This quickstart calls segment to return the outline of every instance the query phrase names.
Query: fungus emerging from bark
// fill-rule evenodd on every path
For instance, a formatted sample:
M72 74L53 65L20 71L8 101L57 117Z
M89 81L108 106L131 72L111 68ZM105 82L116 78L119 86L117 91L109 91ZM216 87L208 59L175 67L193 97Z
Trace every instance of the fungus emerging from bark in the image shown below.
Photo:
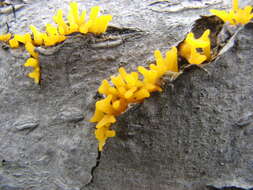
M189 33L183 43L180 45L179 50L179 54L183 57L191 64L200 64L207 60L207 61L210 60L211 56L211 42L209 37L210 31L209 29L205 31L200 38L196 39L195 38L193 32Z
M46 32L42 32L38 31L36 27L30 24L30 30L32 31L32 35L28 33L23 35L15 34L11 40L11 34L0 35L0 41L8 42L11 48L18 48L20 43L24 44L26 49L29 53L33 59L29 58L24 65L28 66L31 60L36 61L37 66L35 67L33 72L28 74L28 78L29 77L35 80L33 81L38 84L40 80L39 57L38 53L35 50L35 46L53 46L57 44L62 42L67 39L67 35L77 32L84 34L88 33L88 32L96 34L100 34L105 32L108 26L109 21L111 21L112 17L111 15L106 15L98 16L100 8L98 6L91 8L89 19L86 20L86 11L82 11L81 15L79 15L78 6L77 2L70 2L70 8L69 12L67 16L67 22L65 22L63 18L63 14L62 10L58 10L56 15L52 18L58 26L56 27L50 24L46 24Z
M116 122L116 116L120 115L127 109L129 104L134 103L142 102L144 99L149 97L151 92L162 91L162 90L159 84L161 77L165 75L168 72L178 73L177 54L177 49L178 48L174 47L166 53L166 57L164 58L159 50L156 50L154 54L156 60L156 64L151 64L148 69L141 66L137 67L139 72L135 72L127 73L122 66L119 70L119 74L115 76L111 76L111 82L103 80L98 90L99 93L105 96L105 98L96 102L96 109L94 114L90 120L90 122L97 122L95 133L95 135L99 143L99 151L102 151L103 148L107 139L107 138L115 136L115 131L110 129L111 125ZM141 73L142 77L139 77Z
M253 18L253 14L252 11L253 7L251 6L247 6L243 8L244 9L239 8L238 4L238 0L233 0L232 5L233 3L232 9L228 12L224 10L213 10L215 9L210 10L211 13L217 16L222 19L225 23L227 22L232 25L242 24L247 24Z

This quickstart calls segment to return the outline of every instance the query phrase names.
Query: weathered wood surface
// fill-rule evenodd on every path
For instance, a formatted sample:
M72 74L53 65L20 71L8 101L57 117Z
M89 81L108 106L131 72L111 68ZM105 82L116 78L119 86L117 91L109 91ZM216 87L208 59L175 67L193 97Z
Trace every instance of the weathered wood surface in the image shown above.
M13 49L0 48L0 158L2 163L0 167L0 190L41 190L116 189L163 189L212 189L233 186L245 189L253 187L253 80L252 59L253 31L252 24L239 31L225 48L224 52L216 61L205 67L209 73L194 67L190 69L173 82L174 87L167 83L164 92L156 94L138 107L134 107L120 117L117 127L117 137L110 139L101 155L100 164L96 168L97 144L93 134L93 125L87 122L94 110L94 104L97 99L96 90L101 80L117 72L118 67L123 66L129 70L135 70L136 65L144 65L153 60L153 51L158 48L164 53L172 45L183 39L190 27L200 14L208 14L208 9L216 7L228 7L228 2L211 0L195 1L178 1L172 5L170 1L92 1L78 1L82 9L101 4L105 12L113 15L112 25L117 26L119 30L112 29L106 36L105 42L93 36L75 36L54 48L40 49L40 61L42 69L42 86L36 86L26 75L30 70L21 66L28 57L23 48ZM23 7L16 11L16 20L11 13L0 13L0 33L4 32L8 23L12 33L27 33L30 23L42 29L45 22L53 23L51 18L57 9L62 7L67 10L68 1L37 1L27 0ZM19 5L22 1L14 0L14 4ZM253 3L252 1L244 1L243 3Z

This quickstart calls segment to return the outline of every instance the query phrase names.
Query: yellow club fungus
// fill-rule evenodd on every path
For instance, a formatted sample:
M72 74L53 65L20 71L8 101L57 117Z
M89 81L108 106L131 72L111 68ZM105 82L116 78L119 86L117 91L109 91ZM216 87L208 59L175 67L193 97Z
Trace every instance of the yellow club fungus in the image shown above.
M40 80L40 70L39 61L37 59L33 58L29 58L29 60L28 58L24 65L26 67L33 67L34 70L28 74L28 77L32 78L36 84L38 84Z
M200 38L196 39L195 38L193 32L189 33L183 43L180 45L179 50L179 54L183 57L191 64L200 64L207 60L210 60L211 56L211 42L209 37L210 31L209 29L205 31Z
M34 79L34 82L37 84L39 84L40 80L40 69L39 68L35 68L32 73L31 71L28 75L28 77Z
M101 128L97 129L96 128L95 135L99 142L99 146L98 147L99 151L103 151L102 150L106 142L107 138L114 137L116 134L114 130L110 130L108 125Z
M138 69L139 72L135 72L127 73L123 67L119 68L119 74L115 76L111 76L111 84L108 80L103 80L98 90L99 93L104 95L105 98L96 102L96 107L95 112L89 122L97 122L95 133L95 135L99 143L99 151L103 151L102 150L108 137L115 137L115 131L110 129L111 125L116 122L116 116L123 113L127 108L129 104L133 103L142 102L144 99L149 97L151 92L158 91L162 90L159 84L160 79L168 72L178 73L177 53L177 49L178 48L174 47L166 53L166 57L164 59L160 51L156 50L154 54L157 63L150 65L149 69L139 66ZM93 12L93 18L96 18L96 14ZM142 77L138 77L141 73Z
M19 42L15 39L14 38L9 40L9 44L11 48L18 48L19 46Z
M2 41L6 42L10 40L11 36L11 35L9 32L8 34L0 35L0 41Z
M43 44L43 40L42 33L38 31L36 27L32 25L30 25L30 30L32 31L33 37L33 41L34 45L37 45L38 46Z
M238 0L233 0L232 3L232 9L229 11L228 12L224 10L213 10L215 9L210 10L211 13L217 16L223 20L225 22L227 22L232 25L242 24L246 24L246 23L250 22L250 21L253 17L253 15L252 11L253 7L251 6L247 6L242 9L240 7L239 9Z
M36 51L35 53L35 46L31 43L26 43L25 46L26 50L29 52L32 57L38 59L39 55Z
M31 58L27 59L27 60L24 65L26 67L32 67L36 68L39 67L39 63L37 59Z
M32 43L32 41L31 34L27 33L23 35L16 34L14 35L14 39L19 42L24 44L28 43Z
M60 8L57 12L58 13L54 16L53 17L54 22L58 25L58 30L61 35L65 35L69 34L69 28L67 24L65 22L63 18L63 12Z
M99 14L100 7L96 6L96 7L91 8L90 18L89 22L90 22L89 26L88 31L89 32L96 34L100 34L106 31L107 26L109 22L112 18L111 15L105 15L98 17L98 12Z
M86 11L82 11L79 16L78 4L76 2L72 2L69 4L70 8L67 17L67 22L64 21L64 17L62 9L58 10L55 16L52 17L57 26L54 26L50 24L46 24L46 32L42 32L38 31L36 27L32 25L29 26L30 30L31 30L32 34L28 33L22 35L18 34L14 34L14 36L11 40L11 34L0 35L0 41L8 42L11 48L18 48L20 43L24 44L26 49L33 59L34 58L39 64L38 60L39 54L35 51L35 47L43 45L46 46L53 46L66 40L67 39L67 35L71 34L75 32L79 32L85 34L89 32L96 34L100 34L106 31L109 22L113 17L110 15L105 15L99 16L99 7L95 7L91 8L90 18L86 20ZM39 66L34 68L34 71L28 74L29 77L34 79L35 83L39 83L40 77L40 71ZM28 66L27 61L25 66ZM30 63L31 60L28 59Z
M177 73L179 72L178 61L178 55L182 56L191 64L200 64L211 59L211 43L209 38L210 30L206 30L200 38L196 39L193 33L189 33L183 43L177 48L173 47L167 52L164 58L159 50L154 51L155 63L145 67L141 66L137 67L137 72L128 73L123 67L119 68L118 74L110 77L111 81L103 80L97 91L105 98L96 102L95 112L89 122L96 122L95 136L99 143L98 148L101 152L107 139L116 135L116 132L110 128L112 124L116 122L116 117L126 111L129 104L142 102L146 98L150 97L152 92L162 91L161 84L161 79L164 75ZM39 56L35 49L36 46L53 46L65 40L68 35L77 32L84 34L88 33L99 34L105 32L112 17L111 15L99 15L100 8L98 6L92 7L88 18L86 18L86 11L79 12L77 3L71 1L69 11L67 17L67 21L64 20L63 10L59 9L53 19L57 26L47 24L45 33L38 31L36 27L31 25L30 28L32 34L27 33L23 35L19 35L15 34L11 40L11 34L0 35L0 41L8 42L11 48L18 48L20 43L24 44L31 57L26 60L24 67L32 67L33 71L28 74L28 77L32 78L37 85L40 81L40 73ZM238 8L238 0L233 0L233 10L228 13L220 11L214 12L223 17L223 21L228 21L232 24L237 23L243 23L247 22L253 17L251 12L252 7L248 6L243 9Z

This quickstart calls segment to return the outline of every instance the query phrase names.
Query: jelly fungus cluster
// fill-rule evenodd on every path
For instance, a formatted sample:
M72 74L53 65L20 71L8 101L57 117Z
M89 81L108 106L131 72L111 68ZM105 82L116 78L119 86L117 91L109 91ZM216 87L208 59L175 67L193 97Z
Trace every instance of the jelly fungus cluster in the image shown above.
M210 30L206 30L199 39L195 39L193 33L189 33L187 37L180 47L178 52L177 48L173 47L171 50L167 51L165 58L164 58L159 50L157 50L153 53L157 64L150 64L148 69L142 66L137 67L138 72L127 73L123 67L119 68L119 74L115 76L111 76L111 81L103 80L98 90L99 93L105 96L105 98L96 102L96 109L94 114L90 120L90 122L96 122L95 136L99 142L99 151L103 151L102 150L107 138L115 136L115 131L110 129L111 125L116 122L116 116L120 115L127 109L129 104L134 103L140 103L146 98L150 97L150 93L163 90L160 85L160 80L164 75L177 73L179 72L178 63L178 55L179 55L187 59L190 64L200 64L211 58L210 41L209 36ZM198 53L197 49L204 50Z
M106 15L98 16L100 9L98 6L92 7L90 12L89 19L86 20L86 11L82 11L81 15L79 15L78 4L75 2L71 2L69 12L67 16L67 22L64 21L62 9L58 10L55 16L52 17L57 26L54 26L50 24L45 24L46 32L42 32L38 31L36 27L30 24L30 29L32 34L28 33L21 35L17 34L11 35L10 33L2 35L0 35L0 41L8 42L11 48L18 48L20 44L24 44L25 48L29 53L31 57L28 59L24 65L26 67L33 67L33 71L28 74L28 78L29 77L35 80L33 81L38 84L40 81L40 74L39 55L35 50L35 46L53 46L57 44L62 42L67 39L67 35L78 32L83 34L92 33L96 34L100 34L105 32L108 26L109 21L112 19L112 15Z
M168 72L178 72L178 62L177 49L178 48L174 47L166 53L166 57L164 58L159 50L155 50L154 55L156 60L156 64L151 64L148 69L141 66L138 67L138 72L127 73L123 67L119 68L119 74L111 77L111 81L103 80L98 90L99 93L105 96L105 98L96 102L96 108L95 112L93 116L90 120L92 122L97 122L95 134L96 137L99 142L99 151L101 151L106 142L107 138L115 136L115 131L110 129L111 124L116 123L116 116L117 116L126 110L129 104L134 103L142 102L144 99L149 97L151 92L162 91L159 82L160 78Z
M156 62L147 68L140 66L137 68L138 72L127 73L123 67L119 68L119 73L110 77L111 81L103 80L97 91L104 96L104 99L97 101L95 112L90 121L96 123L95 135L99 143L99 151L102 151L107 139L116 135L114 130L110 129L111 125L116 122L116 117L126 111L129 105L133 103L139 103L150 96L151 92L162 91L160 79L167 74L173 75L179 73L178 58L180 57L186 59L189 64L202 64L203 62L211 60L211 42L209 37L210 31L208 28L197 40L193 33L189 33L183 42L178 47L172 47L166 54L165 59L158 49L154 53ZM79 16L78 4L71 1L69 12L67 16L67 22L64 21L62 10L58 10L53 19L57 26L46 24L46 32L39 32L35 26L30 26L31 34L27 33L23 35L14 35L8 34L0 35L0 41L7 42L11 48L18 48L20 43L25 45L25 47L31 56L23 66L35 68L28 76L33 79L35 83L40 83L40 68L38 58L38 54L35 50L35 46L53 46L64 41L67 37L67 35L78 32L84 34L90 33L99 34L104 33L108 26L109 21L112 19L111 15L106 15L98 16L99 12L99 7L93 7L90 12L89 19L86 21L86 11L82 11ZM249 22L253 17L252 6L247 6L241 10L238 5L238 0L233 0L233 7L229 12L217 10L210 10L210 12L221 18L225 22L227 22L232 25L245 24Z
M116 116L127 110L128 104L142 102L144 99L149 97L151 92L160 91L162 90L159 84L159 80L168 72L172 72L176 73L179 72L178 65L178 56L186 59L189 64L196 64L198 65L211 60L212 53L211 50L210 30L208 28L197 40L192 32L187 35L184 41L179 45L178 49L174 47L166 53L165 59L157 49L155 53L156 64L151 64L148 69L141 66L138 67L138 72L127 73L124 68L119 68L119 74L115 76L111 76L111 81L103 80L98 90L99 94L104 94L105 98L96 102L96 110L90 121L97 123L95 133L95 135L99 143L99 151L102 151L107 138L115 136L115 131L110 129L111 125L116 122ZM212 13L221 18L224 22L228 22L233 25L240 24L247 24L253 17L251 6L247 6L243 9L238 8L238 0L233 0L233 8L229 12L216 10L211 10ZM138 78L141 73L142 79Z
M190 64L200 64L204 62L205 61L209 61L211 57L211 42L209 37L210 31L209 29L205 31L200 38L196 39L195 38L193 32L189 33L184 41L180 46L179 48L179 52L180 56L184 57Z
M251 6L247 6L242 9L240 7L239 9L238 0L233 0L232 5L233 3L232 9L228 12L224 10L210 10L211 13L217 16L222 19L225 23L227 22L232 25L245 24L247 24L253 18L253 14L252 11L253 7Z

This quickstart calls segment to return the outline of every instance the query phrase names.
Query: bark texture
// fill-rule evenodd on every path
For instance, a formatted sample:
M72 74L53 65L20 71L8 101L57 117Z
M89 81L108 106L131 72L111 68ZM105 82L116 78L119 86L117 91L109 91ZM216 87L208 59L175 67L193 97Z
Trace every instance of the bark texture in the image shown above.
M22 65L29 56L22 47L17 49L10 49L1 43L0 54L0 190L91 190L172 189L186 190L248 189L253 187L253 56L253 23L248 24L234 35L223 49L217 59L205 67L208 72L196 67L190 67L172 83L166 81L163 93L156 93L142 104L131 108L121 116L115 126L117 137L110 139L101 155L97 151L97 142L94 136L94 126L88 122L94 110L95 101L99 99L96 92L102 80L117 72L118 67L123 66L129 71L135 70L137 65L144 65L153 60L153 51L158 48L164 53L174 44L182 40L200 14L207 14L210 8L225 8L229 5L227 1L211 0L196 1L190 0L166 1L132 1L128 0L116 1L92 1L77 1L83 10L95 5L101 5L106 13L113 14L113 21L108 33L102 36L83 35L74 35L63 43L51 48L38 48L42 73L41 85L37 86L26 75L30 70ZM13 0L14 6L20 5L15 18L8 5L0 8L0 32L5 33L7 21L12 33L27 33L30 23L42 29L45 23L52 23L52 17L58 8L62 8L67 12L68 1L35 1L29 0L23 1ZM253 1L243 1L242 4L253 4Z

